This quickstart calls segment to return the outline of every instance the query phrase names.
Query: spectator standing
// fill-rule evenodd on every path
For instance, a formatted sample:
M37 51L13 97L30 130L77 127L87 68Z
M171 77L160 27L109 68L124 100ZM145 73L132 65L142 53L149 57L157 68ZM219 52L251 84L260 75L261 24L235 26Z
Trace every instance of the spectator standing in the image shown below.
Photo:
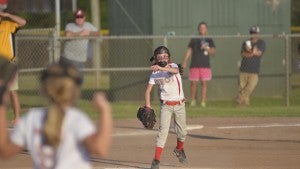
M99 113L99 121L96 128L93 123L86 115L86 114L76 107L75 104L80 95L82 80L80 73L75 66L69 64L64 66L62 63L51 65L41 73L41 92L48 98L49 102L48 107L36 108L32 108L25 116L21 118L19 122L16 126L10 138L6 124L6 102L0 103L0 157L7 158L22 152L23 149L28 150L33 162L34 168L45 169L61 168L68 169L74 168L85 169L91 169L90 155L97 155L104 158L108 153L111 143L112 123L111 110L110 105L103 93L95 92L92 101L93 108Z
M266 47L264 40L260 39L259 35L260 33L260 28L257 26L252 26L249 31L251 37L242 43L241 52L242 61L241 62L239 77L239 86L238 93L236 101L238 106L248 106L250 103L250 97L253 91L257 85L259 78L261 59L265 51Z
M3 57L7 59L12 62L15 62L14 40L13 35L22 27L26 25L26 20L23 18L19 16L6 12L1 12L0 10L0 44L1 42L0 49L0 57ZM12 124L15 125L18 121L20 114L21 108L19 99L17 91L19 87L18 84L18 77L17 75L13 83L9 87L10 91L9 93L11 102L13 109L14 115L14 119L12 120Z
M185 54L185 56L182 63L183 68L186 68L187 64L187 60L192 56L190 66L189 73L188 77L191 82L190 89L190 100L191 100L190 104L191 106L195 106L196 105L197 83L200 79L201 83L201 105L202 107L206 107L207 84L207 82L211 80L212 76L210 61L210 56L214 56L215 52L215 46L214 42L212 38L206 37L208 34L208 27L206 23L204 22L200 22L198 26L198 30L199 34L201 37L199 38L195 38L191 39L188 45L188 48Z
M85 63L87 59L88 55L88 50L89 40L87 39L70 39L65 42L63 52L61 59L62 62L65 62L70 63L76 66L81 69L85 67ZM85 12L81 9L77 9L74 14L75 22L73 23L69 23L66 25L65 32L65 36L68 37L79 37L98 36L99 32L97 28L89 22L86 21L86 16Z

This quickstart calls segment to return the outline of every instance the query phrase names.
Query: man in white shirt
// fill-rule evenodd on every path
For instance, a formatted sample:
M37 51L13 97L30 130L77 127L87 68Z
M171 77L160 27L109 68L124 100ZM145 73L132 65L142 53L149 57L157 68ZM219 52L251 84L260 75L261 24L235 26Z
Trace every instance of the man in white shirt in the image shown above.
M85 67L85 63L87 59L89 39L71 39L66 41L61 59L62 62L65 62L70 63L76 66L80 69L81 69ZM85 13L82 9L78 9L74 14L75 22L73 23L69 23L66 25L65 32L65 36L68 37L79 37L98 36L99 32L97 28L89 22L86 21L86 17Z

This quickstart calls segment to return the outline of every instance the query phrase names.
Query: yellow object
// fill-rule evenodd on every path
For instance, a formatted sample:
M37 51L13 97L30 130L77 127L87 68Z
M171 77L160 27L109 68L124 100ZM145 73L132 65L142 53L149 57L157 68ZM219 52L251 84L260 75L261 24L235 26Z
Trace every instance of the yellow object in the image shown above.
M291 31L296 33L300 33L300 26L292 26L291 29Z
M100 30L101 35L105 36L109 35L109 30L107 29L101 29L101 32Z
M13 35L12 35L16 30L18 26L17 23L12 22L8 21L1 21L0 26L0 53L1 57L3 57L11 61L13 60L15 56L14 53L13 39Z

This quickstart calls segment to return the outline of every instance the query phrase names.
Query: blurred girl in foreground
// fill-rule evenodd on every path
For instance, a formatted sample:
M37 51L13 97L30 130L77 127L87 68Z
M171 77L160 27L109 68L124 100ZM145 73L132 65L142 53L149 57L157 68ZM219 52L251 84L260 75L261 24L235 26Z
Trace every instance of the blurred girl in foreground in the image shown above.
M100 113L99 120L96 128L91 120L79 109L74 106L80 95L80 89L82 81L79 71L71 65L64 65L57 63L50 66L42 72L41 77L42 94L46 96L49 100L49 106L45 108L32 108L20 121L14 129L10 137L7 129L6 112L6 102L0 104L0 157L7 158L19 153L24 149L28 149L33 161L33 168L40 169L59 169L71 168L88 169L92 168L90 163L89 156L94 155L105 157L108 153L111 143L112 123L111 110L110 105L103 93L97 92L93 95L92 103L95 110ZM7 94L3 98L6 100Z

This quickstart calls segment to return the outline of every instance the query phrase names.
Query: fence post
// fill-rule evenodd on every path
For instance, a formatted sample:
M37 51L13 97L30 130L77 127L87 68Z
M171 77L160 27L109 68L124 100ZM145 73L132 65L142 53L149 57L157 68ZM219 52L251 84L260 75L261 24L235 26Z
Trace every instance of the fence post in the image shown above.
M49 57L49 63L53 63L54 61L54 31L50 31L48 34L48 41L49 47L48 45Z
M97 89L100 88L101 73L100 68L101 70L101 51L102 53L101 46L102 39L101 37L96 39L94 39L92 44L93 48L93 67L96 68L96 85Z
M53 36L54 34L54 61L58 61L60 58L60 49L61 51L60 41L58 40L62 40L60 38L61 24L60 19L61 21L61 15L60 10L61 12L60 0L55 0L55 18L56 16L55 22L56 22L55 26L55 30Z
M290 105L290 70L289 72L290 67L289 52L289 37L288 35L284 35L285 41L285 64L286 80L286 107L289 107Z
M166 48L168 45L167 35L166 37L165 35L164 39L164 43L163 43Z
M99 38L92 40L93 52L93 63L95 63L95 65L92 65L97 69L96 74L96 84L97 88L100 88L100 85L101 73L99 70L101 67L101 38L99 42ZM98 29L100 32L101 30L101 24L100 20L101 18L100 5L100 1L96 0L90 0L91 4L92 22ZM100 36L102 36L101 34ZM90 40L91 42L91 39Z

